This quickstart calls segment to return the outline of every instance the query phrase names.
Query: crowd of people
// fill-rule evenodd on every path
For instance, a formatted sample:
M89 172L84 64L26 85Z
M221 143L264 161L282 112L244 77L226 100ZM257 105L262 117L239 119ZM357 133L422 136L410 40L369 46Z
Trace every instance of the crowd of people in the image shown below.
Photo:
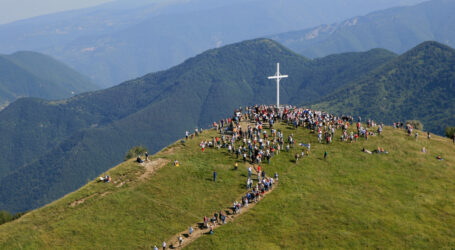
M202 139L199 145L203 154L207 149L224 150L235 159L235 170L238 170L238 160L250 165L245 186L247 191L240 201L234 201L232 207L232 214L237 214L248 205L259 201L267 191L271 190L278 179L278 173L274 173L274 177L268 177L263 169L264 164L270 164L271 160L282 152L289 152L298 145L302 147L302 151L294 154L295 164L302 158L309 157L311 152L311 143L296 143L293 132L287 135L274 125L281 122L295 129L303 128L316 135L320 144L331 144L335 139L336 130L341 130L339 137L340 142L356 143L360 139L368 140L370 136L382 136L384 125L369 119L363 123L360 116L355 119L351 116L338 116L323 112L289 106L279 109L274 106L256 105L237 109L233 116L213 123L213 128L220 133L210 139ZM203 217L202 228L209 229L208 234L213 234L215 225L226 223L226 215L222 210L208 217ZM392 127L407 129L409 135L412 135L412 125L396 122ZM362 151L367 153L388 154L388 151L380 147L372 151L363 148ZM203 129L195 129L193 135L186 131L185 136L187 140L198 137ZM217 181L218 173L213 171L213 182ZM323 156L326 161L329 153L325 151ZM189 233L190 237L194 229L190 227ZM427 138L431 139L431 134L427 132ZM183 243L183 239L180 235L179 243ZM257 177L253 179L253 170ZM414 138L418 139L418 132ZM163 242L163 250L165 247L165 242Z

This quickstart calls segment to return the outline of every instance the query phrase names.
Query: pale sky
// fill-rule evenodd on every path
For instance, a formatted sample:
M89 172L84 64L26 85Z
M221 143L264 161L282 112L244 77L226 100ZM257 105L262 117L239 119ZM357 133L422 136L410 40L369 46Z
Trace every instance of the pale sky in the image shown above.
M67 10L83 8L98 5L102 3L109 2L113 0L0 0L0 24L8 23L13 21L46 14Z

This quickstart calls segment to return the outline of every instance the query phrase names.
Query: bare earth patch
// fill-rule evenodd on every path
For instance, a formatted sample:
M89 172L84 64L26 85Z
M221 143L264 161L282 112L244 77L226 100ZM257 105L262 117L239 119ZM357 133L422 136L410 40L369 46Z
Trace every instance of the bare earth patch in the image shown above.
M88 199L89 199L95 196L97 194L93 194L89 196L75 201L70 204L71 207L74 207L83 203Z
M139 176L138 180L143 180L149 177L152 173L161 168L169 162L169 160L161 158L160 158L145 162L140 165L144 166L145 170L145 172L140 176Z

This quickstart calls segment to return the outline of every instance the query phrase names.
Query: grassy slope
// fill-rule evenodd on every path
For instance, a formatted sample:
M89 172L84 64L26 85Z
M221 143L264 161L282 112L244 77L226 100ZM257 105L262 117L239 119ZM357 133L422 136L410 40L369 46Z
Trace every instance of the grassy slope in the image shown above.
M455 246L455 210L453 206L455 199L455 172L453 151L455 147L446 139L434 136L430 143L424 138L417 142L404 135L404 131L387 128L382 139L372 137L366 142L362 140L354 144L336 142L332 145L316 144L316 137L301 129L297 133L298 142L312 142L312 155L296 164L292 161L294 153L282 153L264 168L269 175L278 170L280 177L280 186L252 210L233 223L225 226L216 231L215 235L202 237L189 247L195 249L284 248L343 247L348 248L392 246L398 248ZM29 213L17 221L0 226L0 248L147 248L154 244L158 244L214 211L227 206L243 192L246 171L231 171L234 160L221 151L210 150L204 155L198 149L199 139L194 139L185 148L174 144L175 150L160 152L152 158L179 159L183 165L179 168L165 166L145 182L133 181L119 188L114 185L91 182L81 189L45 207ZM144 169L133 162L127 162L109 171L114 180L134 180ZM380 146L390 151L390 155L368 155L359 151L364 146L370 149ZM74 208L68 205L74 201L91 195L98 194ZM218 170L220 182L215 184L210 181L213 168ZM326 149L329 153L329 160L324 162L321 156ZM422 146L426 146L430 153L424 155L419 152ZM446 160L438 161L433 157L441 153ZM211 137L215 132L205 132L204 136ZM111 191L105 196L98 195ZM286 129L286 135L292 132Z
M312 142L312 155L295 165L288 154L282 154L271 167L271 172L278 171L280 175L280 186L250 213L242 217L237 221L220 229L213 236L202 238L191 245L189 249L237 249L322 248L381 248L385 247L400 248L435 248L455 246L455 209L453 205L455 201L455 169L453 152L455 145L445 138L435 137L430 142L423 138L417 142L412 138L405 136L403 131L387 128L382 138L373 138L353 144L337 142L333 145L318 144L315 136L310 136L308 132L298 134L298 141ZM390 155L369 155L360 151L363 146L370 150L380 146L390 151ZM324 163L322 155L326 149L328 153L328 161ZM442 154L446 161L434 160L437 154ZM429 150L428 154L419 153L423 145Z
M133 162L126 162L108 172L115 180L134 180L118 188L113 184L96 183L92 181L81 189L51 204L26 215L19 220L0 227L0 248L61 248L66 247L83 248L139 248L148 246L153 242L159 244L161 240L166 240L176 233L185 229L189 225L231 202L243 191L243 178L235 178L245 173L231 171L232 161L224 155L221 151L202 154L198 148L199 139L194 139L185 147L172 145L178 149L173 152L160 152L152 158L166 158L170 160L179 159L182 163L180 168L174 168L169 164L160 170L145 182L139 182L134 179L145 170ZM88 197L93 194L98 194L75 207L69 207L73 201ZM217 169L220 181L216 184L210 181L213 169ZM214 135L215 131L205 132L205 136ZM100 193L113 192L101 197Z

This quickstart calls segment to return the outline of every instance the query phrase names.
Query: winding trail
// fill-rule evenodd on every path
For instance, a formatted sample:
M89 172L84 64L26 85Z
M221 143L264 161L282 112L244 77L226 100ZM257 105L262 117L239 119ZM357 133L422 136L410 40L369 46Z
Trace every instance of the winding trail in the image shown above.
M166 242L170 249L184 248L199 238L205 235L209 235L210 228L209 227L211 224L214 231L218 228L224 225L221 221L214 224L210 221L211 216L207 216L209 217L208 228L204 228L204 224L202 220L198 223L191 225L193 232L190 236L189 231L189 226L187 230L186 230L175 235L170 239ZM234 214L232 206L222 209L226 217L225 224L233 222L236 218L245 213L254 207L258 203L274 190L277 188L279 182L277 181L273 184L273 188L266 192L255 202L249 203L247 207L242 207L238 213ZM240 125L246 127L253 124L247 121L243 121ZM254 172L259 173L252 163L251 166ZM180 236L184 239L181 245L178 240ZM238 200L242 201L243 194Z
M193 233L189 236L189 229L179 233L173 236L170 240L166 241L170 249L184 248L185 247L202 236L209 235L210 228L203 228L203 222L202 222L191 225L193 228ZM238 213L234 215L232 207L228 207L224 209L224 213L226 216L225 220L226 224L234 221L238 217L251 209L269 194L277 188L278 182L273 183L273 189L269 189L269 191L265 192L264 195L257 200L257 202L249 203L247 207L242 207ZM220 220L220 223L215 223L215 226L213 223L209 222L208 225L212 225L214 231L223 225ZM183 239L183 242L180 246L178 239L181 235ZM210 216L208 220L210 221Z

